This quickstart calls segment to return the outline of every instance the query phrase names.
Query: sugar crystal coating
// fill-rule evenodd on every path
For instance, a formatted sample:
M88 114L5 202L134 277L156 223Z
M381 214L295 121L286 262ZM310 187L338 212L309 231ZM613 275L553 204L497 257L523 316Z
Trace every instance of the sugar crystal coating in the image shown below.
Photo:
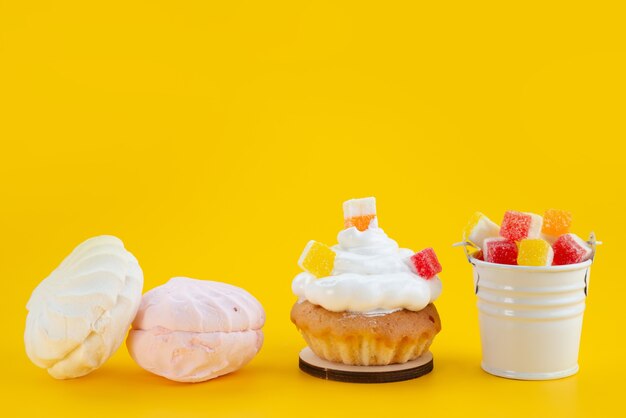
M308 242L303 251L297 264L304 270L319 278L328 276L332 274L336 253L329 247L322 243L313 240Z
M360 231L364 231L369 228L370 224L376 217L376 202L374 197L366 197L368 198L353 199L343 202L344 222L345 228L355 227Z
M486 216L480 212L475 212L470 219L464 231L464 240L469 241L480 248L483 248L485 239L499 236L500 227L492 221Z
M525 266L548 266L552 265L554 252L552 248L548 242L542 239L524 239L519 243L517 264Z
M543 220L542 233L551 236L556 237L568 233L572 222L572 213L565 210L553 209L549 209L544 212Z
M485 241L485 247L483 250L483 257L486 262L511 265L517 265L518 248L516 242L508 240L504 238L490 238Z
M592 254L592 247L575 234L569 233L570 234L565 234L559 237L553 245L554 254L553 265L563 265L579 263L584 261L590 258Z
M421 277L428 279L432 278L443 270L434 251L432 248L428 248L416 253L412 256L410 258L411 263L417 274Z
M538 238L540 235L543 221L541 216L532 213L528 213L513 211L507 211L504 216L500 229L500 235L505 238L512 241L519 241L526 238Z

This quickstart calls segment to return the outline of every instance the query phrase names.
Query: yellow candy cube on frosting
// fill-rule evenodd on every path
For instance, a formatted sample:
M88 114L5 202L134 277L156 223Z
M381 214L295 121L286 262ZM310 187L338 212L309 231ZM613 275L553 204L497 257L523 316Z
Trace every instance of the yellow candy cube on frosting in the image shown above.
M322 243L313 240L308 242L303 251L298 262L299 267L318 278L331 275L334 267L335 253L330 247Z

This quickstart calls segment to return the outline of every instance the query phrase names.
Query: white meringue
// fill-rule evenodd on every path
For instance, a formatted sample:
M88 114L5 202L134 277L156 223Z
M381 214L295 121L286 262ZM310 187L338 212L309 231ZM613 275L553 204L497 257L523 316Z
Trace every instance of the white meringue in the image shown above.
M121 240L112 236L99 236L87 240L75 248L52 273L36 287L27 305L28 312L24 337L27 355L33 363L48 370L49 374L59 380L83 376L100 367L120 346L137 311L140 302L143 283L143 273L135 257L125 249Z

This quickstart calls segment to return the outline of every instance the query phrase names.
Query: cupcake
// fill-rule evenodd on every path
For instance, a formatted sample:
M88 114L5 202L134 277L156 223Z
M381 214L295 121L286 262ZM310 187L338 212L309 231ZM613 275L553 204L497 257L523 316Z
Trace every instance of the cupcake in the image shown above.
M330 247L313 240L306 245L298 264L305 271L295 276L291 288L298 299L291 310L291 319L303 336L311 350L320 358L331 362L362 366L378 366L408 362L426 353L441 328L440 318L433 302L440 295L442 286L437 275L442 269L433 250L428 248L417 253L401 248L378 227L374 198L352 199L344 203L345 229L338 233L338 244Z

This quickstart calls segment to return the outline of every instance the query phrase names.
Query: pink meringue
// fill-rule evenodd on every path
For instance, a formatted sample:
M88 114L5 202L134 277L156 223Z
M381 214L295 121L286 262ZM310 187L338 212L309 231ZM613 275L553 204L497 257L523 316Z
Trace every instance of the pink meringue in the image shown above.
M265 321L265 314L261 305L253 296L243 289L224 283L179 277L171 279L165 284L151 290L144 295L127 340L127 346L132 357L141 367L155 374L180 382L202 382L235 371L247 364L259 351L263 342L262 327Z

